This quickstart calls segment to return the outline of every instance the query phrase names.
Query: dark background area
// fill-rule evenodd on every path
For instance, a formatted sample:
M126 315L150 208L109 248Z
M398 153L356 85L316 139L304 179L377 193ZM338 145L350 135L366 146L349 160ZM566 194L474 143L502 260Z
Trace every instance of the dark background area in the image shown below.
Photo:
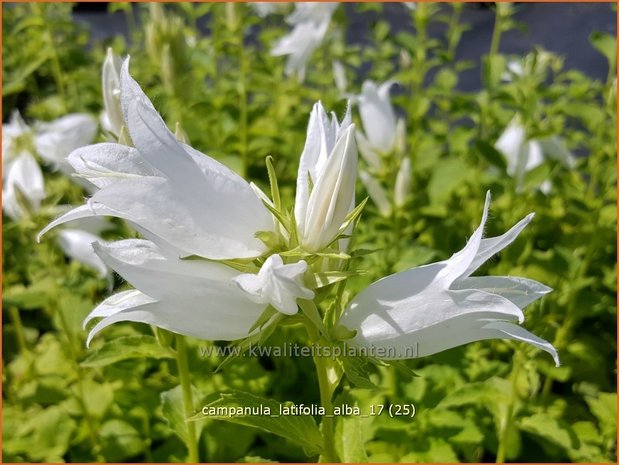
M528 3L515 3L515 19L523 25L522 30L510 30L501 37L500 51L507 54L524 55L537 45L565 58L565 69L577 69L596 79L605 80L608 72L606 59L594 50L588 39L592 32L598 31L616 35L616 15L614 3ZM457 50L457 59L472 60L477 67L461 72L458 88L467 92L480 89L479 57L488 52L494 23L493 3L468 3L465 7L460 20L470 26L470 30L464 33ZM78 3L74 11L74 19L89 26L94 41L104 40L117 34L128 36L124 13L118 12L110 15L107 11L107 3L101 2ZM357 44L371 44L369 30L378 17L376 12L358 13L352 4L344 4L349 22L346 41ZM414 29L407 9L399 3L385 3L383 17L391 24L394 32ZM443 24L431 23L430 36L440 37L444 28Z

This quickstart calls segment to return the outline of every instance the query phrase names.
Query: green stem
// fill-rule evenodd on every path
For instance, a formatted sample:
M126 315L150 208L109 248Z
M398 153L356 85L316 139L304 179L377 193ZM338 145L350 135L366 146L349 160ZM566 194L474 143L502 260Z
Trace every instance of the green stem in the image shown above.
M329 369L326 358L314 356L314 361L318 378L321 404L325 411L325 415L322 420L321 426L324 439L324 450L321 459L322 462L331 463L335 463L339 462L335 446L334 423L332 397L333 387L329 379ZM311 341L314 345L319 343L319 335L317 330L309 320L305 326Z
M511 390L507 409L499 434L499 441L496 459L496 463L504 463L505 459L507 437L512 420L516 398L516 389L517 377L521 368L519 352L514 352L514 363L511 374Z
M36 5L36 12L41 18L44 25L43 31L43 35L48 44L51 53L50 56L50 61L52 69L52 72L57 89L63 99L63 103L66 104L66 93L62 71L54 39L49 26L49 19L45 17L45 13L41 4Z
M489 53L490 57L492 57L498 53L499 49L502 30L502 23L503 15L498 6L497 5L497 10L495 14L495 20Z
M184 413L187 420L194 412L193 401L189 373L186 344L184 336L175 334L176 348L176 357L177 365L182 392ZM199 461L197 437L195 423L191 421L186 420L187 434L188 462L195 463Z

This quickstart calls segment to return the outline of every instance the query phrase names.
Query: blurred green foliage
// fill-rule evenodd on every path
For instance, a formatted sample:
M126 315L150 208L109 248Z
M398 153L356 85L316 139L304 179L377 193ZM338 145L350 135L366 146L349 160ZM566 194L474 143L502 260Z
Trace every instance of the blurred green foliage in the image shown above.
M392 78L400 84L393 101L406 113L407 154L412 160L413 188L408 204L389 218L382 218L370 201L357 228L355 247L377 251L354 259L368 274L348 281L346 298L383 275L451 256L479 222L485 191L491 190L494 198L487 235L499 234L533 210L537 217L518 240L484 268L483 274L527 276L553 287L555 291L527 309L527 327L556 345L563 365L555 369L549 357L525 345L501 341L480 342L405 364L419 376L411 378L391 367L358 367L338 389L335 401L369 409L371 405L415 403L416 418L344 417L336 418L337 452L344 461L415 462L495 461L497 455L516 462L616 462L616 81L615 77L616 37L593 33L590 52L606 55L611 70L607 82L596 81L575 70L564 70L561 58L538 48L529 55L532 71L506 81L501 78L509 58L493 50L481 58L484 87L478 92L458 91L459 74L473 64L455 60L455 49L468 26L459 20L464 4L421 4L409 14L416 31L394 33L381 18L367 32L368 46L345 44L346 18L342 8L337 10L327 38L311 59L305 84L284 76L282 58L269 56L270 45L288 30L281 12L261 20L246 4L111 5L126 14L132 42L119 38L88 46L89 32L71 18L72 4L3 4L3 121L17 107L27 120L49 120L74 111L100 112L100 70L107 45L120 55L132 54L132 72L170 125L180 124L194 147L226 163L264 188L267 184L264 156L272 154L284 200L290 208L310 107L317 100L342 115L346 103L333 83L332 60L344 64L351 94L361 89L360 68L377 82ZM82 189L58 173L46 171L47 198L40 213L15 223L3 217L3 461L145 461L168 462L185 460L181 401L171 349L160 346L145 325L125 324L112 326L86 350L82 319L109 291L92 270L66 260L51 237L36 245L34 236L52 218L48 206L82 202ZM201 348L215 343L190 341L190 365L197 404L235 402L319 402L312 361L306 358L237 358L215 373L222 357L201 357ZM198 422L202 461L304 461L318 459L312 441L313 426L234 423L210 419ZM578 157L572 169L550 160L526 175L521 187L506 172L506 163L492 145L515 114L519 114L531 138L558 134ZM306 340L292 327L277 328L268 344ZM438 39L426 35L429 22L444 23L445 35ZM501 32L515 26L510 10L501 9ZM127 229L118 221L105 238L127 237ZM382 11L381 4L358 4L353 9ZM295 442L289 432L299 427L308 432ZM209 35L202 35L196 25L208 18ZM538 188L545 179L553 184L549 193Z

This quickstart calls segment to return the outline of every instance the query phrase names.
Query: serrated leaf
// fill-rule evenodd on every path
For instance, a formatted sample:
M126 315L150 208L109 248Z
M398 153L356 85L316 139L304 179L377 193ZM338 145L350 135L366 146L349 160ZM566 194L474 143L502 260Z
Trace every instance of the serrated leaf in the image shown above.
M262 430L285 438L300 445L311 454L319 454L323 448L323 437L313 417L309 415L280 415L280 409L285 406L292 406L291 402L283 403L244 392L234 391L220 394L220 398L204 406L202 412L207 412L212 409L219 413L206 415L201 412L189 419L193 421L208 419L215 419L257 428ZM237 412L240 414L224 414L231 411ZM260 412L264 414L255 414Z
M130 336L120 337L107 342L100 348L89 354L86 359L81 362L81 366L88 367L100 367L112 364L122 360L137 358L153 358L157 359L168 358L173 358L172 352L160 345L156 338L152 336L143 335L141 336Z

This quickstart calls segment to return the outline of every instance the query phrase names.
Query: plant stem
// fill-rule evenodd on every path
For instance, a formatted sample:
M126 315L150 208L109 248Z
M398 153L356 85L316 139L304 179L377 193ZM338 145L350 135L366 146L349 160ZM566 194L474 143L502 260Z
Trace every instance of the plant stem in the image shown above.
M499 50L501 34L502 32L502 24L503 14L498 5L497 4L497 9L495 13L495 21L492 35L490 48L489 53L490 57L491 57L497 54Z
M186 445L188 449L188 462L195 463L199 462L197 437L195 423L187 420L194 412L193 401L189 373L186 344L184 336L175 334L176 348L176 357L177 365L182 392L184 413L185 414L187 430L187 441Z
M521 367L520 358L520 354L517 350L514 354L514 362L511 374L511 390L506 413L499 432L499 441L496 459L496 463L504 463L505 460L507 436L511 425L512 419L514 412L514 406L516 399L516 387L517 377Z
M329 368L325 357L314 356L313 358L316 368L319 385L321 404L325 411L325 415L322 420L321 427L324 440L324 450L320 462L337 463L339 461L335 447L334 424L332 398L333 387L329 379ZM317 330L309 320L305 326L311 341L314 345L319 343L319 335Z

